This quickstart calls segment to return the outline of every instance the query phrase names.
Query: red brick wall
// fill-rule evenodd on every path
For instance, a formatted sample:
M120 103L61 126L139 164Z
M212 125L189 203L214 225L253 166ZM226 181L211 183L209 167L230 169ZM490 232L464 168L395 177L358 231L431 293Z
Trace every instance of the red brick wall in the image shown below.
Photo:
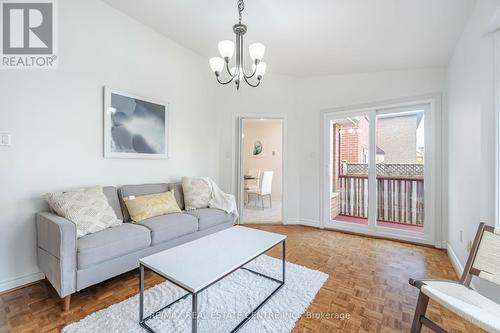
M339 163L339 139L340 141L340 162L345 161L349 163L363 163L363 149L368 149L369 133L369 125L367 119L361 118L357 126L354 125L350 126L341 126L337 124L332 124L332 132L333 150L332 155L333 159L332 164L332 192L338 192Z
M360 154L359 139L359 135L356 131L357 127L352 126L350 127L343 127L344 133L340 135L341 144L341 148L340 161L346 161L349 163L360 163Z
M355 125L342 127L343 132L340 136L341 142L341 161L346 161L349 163L363 163L363 150L369 148L369 125L368 121L364 118L360 118L357 126Z
M333 148L332 157L333 158L332 165L333 170L332 171L332 192L337 192L338 190L338 186L339 166L338 155L339 149L338 145L339 135L339 126L335 124L333 124L332 133Z

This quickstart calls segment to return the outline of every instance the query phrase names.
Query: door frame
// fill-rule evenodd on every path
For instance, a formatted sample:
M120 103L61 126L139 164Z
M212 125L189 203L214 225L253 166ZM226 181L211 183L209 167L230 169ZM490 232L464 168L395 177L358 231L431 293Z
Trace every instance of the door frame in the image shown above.
M288 187L287 174L288 169L287 154L287 115L282 113L233 113L233 136L234 140L232 149L234 158L232 160L232 176L231 187L232 193L235 193L237 206L241 216L243 216L244 198L244 191L241 180L244 174L243 165L244 152L242 136L243 132L243 128L242 124L244 119L278 119L282 120L282 179L281 212L281 224L286 224L288 216L286 215L287 209L287 191ZM242 223L241 219L239 219L238 224Z
M390 238L431 245L441 248L445 247L446 226L443 222L442 201L446 200L445 186L445 180L440 176L443 174L442 165L442 97L440 93L390 100L321 110L320 115L321 148L320 165L320 228L329 228L369 235ZM426 191L425 198L426 205L425 214L426 221L430 221L431 229L425 231L429 233L423 236L416 233L378 226L372 228L361 226L338 223L333 226L329 223L330 219L329 204L329 184L327 184L331 171L329 165L330 161L326 160L330 153L328 150L330 131L327 121L330 117L340 118L350 115L365 113L374 114L370 119L370 146L375 145L375 128L374 124L377 110L411 107L429 104L429 120L425 124L425 136L431 138L431 142L426 152L426 160L431 161L424 176L430 189ZM375 171L375 156L370 156L370 162L369 178ZM369 207L369 218L375 219L374 211L377 207L373 202ZM369 191L369 198L373 198L376 189L372 185ZM374 226L374 221L370 224Z
M500 44L500 30L498 30L493 33L494 45L493 55L494 59L494 94L495 102L494 100L495 114L495 177L495 198L494 225L498 228L500 228L500 118L499 114L500 110Z

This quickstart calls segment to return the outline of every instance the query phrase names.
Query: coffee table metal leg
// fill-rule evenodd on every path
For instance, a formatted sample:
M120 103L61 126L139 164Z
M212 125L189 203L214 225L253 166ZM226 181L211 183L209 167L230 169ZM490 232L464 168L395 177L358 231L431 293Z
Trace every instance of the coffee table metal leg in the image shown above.
M139 322L142 323L144 315L143 316L144 298L144 267L141 263L139 267L140 275L140 284L139 289L140 287L139 300Z
M140 326L146 330L151 333L156 333L146 322L160 314L163 311L171 307L178 302L184 299L190 295L192 295L190 292L174 282L167 280L168 281L187 291L185 295L175 300L158 310L145 317L144 316L144 267L141 263L139 266L139 322ZM197 302L197 295L196 293L193 300L193 309L197 309L197 304L195 305ZM197 325L195 324L193 327L193 332L197 332ZM192 323L196 323L198 315L196 311L196 322L194 319Z
M286 253L286 240L283 240L282 245L282 281L284 284L285 280L285 271Z
M197 293L192 293L192 332L195 333L197 332L197 321L198 317L197 308Z

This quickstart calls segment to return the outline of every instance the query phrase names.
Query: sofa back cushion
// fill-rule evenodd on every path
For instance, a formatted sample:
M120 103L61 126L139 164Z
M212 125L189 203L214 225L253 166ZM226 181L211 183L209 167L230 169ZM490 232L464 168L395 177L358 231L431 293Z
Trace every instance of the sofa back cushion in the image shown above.
M170 190L174 190L174 194L178 205L181 210L185 210L184 196L182 187L182 183L178 182L180 183L173 183L169 184L169 188Z
M207 208L209 206L209 202L211 198L211 189L209 184L204 178L198 177L182 177L182 185L184 196L185 205L186 211L203 208Z
M113 209L118 219L122 220L123 222L123 215L119 199L118 194L117 188L113 186L105 186L107 187L103 187L103 192L107 199L109 204Z
M89 234L95 233L110 227L117 226L122 224L122 220L118 218L114 210L111 206L101 186L88 187L73 191L47 193L46 198L51 208L59 215L75 223L77 231L77 237L79 238Z
M121 186L118 192L119 193L120 201L123 213L123 222L130 222L131 220L130 216L124 202L123 198L131 196L141 196L151 194L156 194L165 192L169 191L169 184L163 183L159 183L155 184L147 184L131 185L127 185Z

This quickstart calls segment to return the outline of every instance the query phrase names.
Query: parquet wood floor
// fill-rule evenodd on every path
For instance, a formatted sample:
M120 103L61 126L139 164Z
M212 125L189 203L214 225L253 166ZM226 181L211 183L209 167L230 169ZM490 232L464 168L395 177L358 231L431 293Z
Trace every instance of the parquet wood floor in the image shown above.
M317 295L306 313L297 323L293 333L332 332L409 332L418 291L407 283L410 277L420 277L458 279L445 252L441 250L385 240L375 239L301 226L259 225L253 227L288 235L287 246L287 261L329 273L329 278ZM60 300L50 284L44 281L0 295L0 332L59 332L61 328L92 313L133 296L138 291L138 271L133 271L88 288L73 295L70 312L62 312ZM429 317L449 331L454 333L483 332L439 306L431 302L427 313ZM146 288L163 281L160 277L146 270ZM275 249L269 253L279 258L281 249ZM343 315L344 319L336 317Z

